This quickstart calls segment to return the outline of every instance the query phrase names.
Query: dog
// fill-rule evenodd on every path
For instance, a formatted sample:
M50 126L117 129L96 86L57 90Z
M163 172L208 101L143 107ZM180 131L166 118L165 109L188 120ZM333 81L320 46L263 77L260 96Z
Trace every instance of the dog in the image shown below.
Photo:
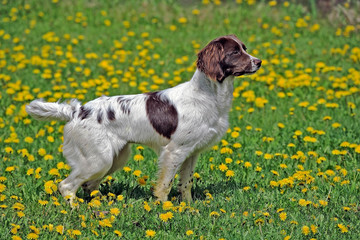
M218 142L228 129L228 115L232 104L233 94L233 84L235 76L255 73L261 66L262 61L247 53L245 45L234 35L226 35L214 39L197 54L197 68L191 80L171 88L156 92L133 95L111 96L102 96L83 105L76 100L72 100L68 103L45 102L40 99L32 101L26 108L27 113L38 120L58 120L67 122L64 128L63 154L71 168L71 172L68 177L59 183L59 192L72 203L80 186L88 193L98 189L101 181L104 177L111 174L125 165L131 153L130 145L134 143L146 145L154 149L158 156L158 178L153 194L159 201L167 201L175 174L179 171L180 178L178 188L183 200L188 202L192 201L191 190L195 165L200 152Z

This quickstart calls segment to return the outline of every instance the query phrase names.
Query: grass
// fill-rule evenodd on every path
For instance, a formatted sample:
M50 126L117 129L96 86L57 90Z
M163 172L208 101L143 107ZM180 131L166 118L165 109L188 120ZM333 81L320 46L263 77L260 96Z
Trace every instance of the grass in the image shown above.
M113 239L121 236L125 239L155 238L162 239L356 239L360 236L359 207L360 142L359 99L360 74L359 23L350 22L349 14L359 6L356 1L335 6L333 11L342 10L331 22L317 11L314 0L309 7L291 2L275 1L200 2L196 3L169 1L56 1L4 1L0 4L0 83L0 143L1 149L0 188L0 232L3 239ZM151 190L156 178L156 156L147 146L133 145L133 155L126 168L105 179L100 188L103 197L94 192L90 197L79 191L77 208L71 209L57 191L57 183L70 172L61 152L63 122L39 122L31 119L23 109L29 101L38 98L54 101L77 98L85 102L102 95L115 95L155 91L173 86L190 79L195 69L196 52L217 36L233 33L245 42L251 54L263 60L263 66L257 74L236 79L233 106L230 116L230 128L220 143L201 155L197 164L193 194L194 202L190 204L182 203L175 188L170 192L170 202L160 203L155 201Z

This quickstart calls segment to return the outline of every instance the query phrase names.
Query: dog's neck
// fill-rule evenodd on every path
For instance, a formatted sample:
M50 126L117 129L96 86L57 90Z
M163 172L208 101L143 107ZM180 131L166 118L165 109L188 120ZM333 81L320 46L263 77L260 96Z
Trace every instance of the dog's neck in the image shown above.
M194 74L190 82L196 91L200 94L204 94L213 99L217 102L218 107L222 109L227 112L228 112L231 107L233 96L234 85L233 87L234 77L232 76L228 77L221 82L215 81L211 79L204 73L198 69L197 69Z

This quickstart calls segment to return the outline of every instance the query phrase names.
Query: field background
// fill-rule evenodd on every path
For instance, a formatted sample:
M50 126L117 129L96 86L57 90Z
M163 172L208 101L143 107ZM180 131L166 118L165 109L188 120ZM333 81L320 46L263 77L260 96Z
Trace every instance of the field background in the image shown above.
M70 1L2 0L0 4L0 167L0 239L114 239L120 237L127 239L155 238L160 239L358 239L360 235L359 203L360 195L360 110L360 67L359 3L346 1L330 4L325 1L263 1L254 0L220 1L108 1L92 0ZM173 86L190 79L195 69L196 53L212 39L224 34L236 34L247 46L249 53L263 60L263 65L257 74L236 79L233 105L230 115L230 128L220 143L201 155L196 168L193 196L194 202L190 204L182 203L174 186L168 203L155 202L151 190L156 179L156 155L144 146L134 146L132 156L126 168L105 179L100 188L102 196L95 192L89 197L80 190L76 208L72 209L57 191L57 183L70 172L61 152L63 122L39 122L26 115L25 105L35 98L43 98L49 101L65 101L75 97L85 102L102 95L117 95L160 90Z

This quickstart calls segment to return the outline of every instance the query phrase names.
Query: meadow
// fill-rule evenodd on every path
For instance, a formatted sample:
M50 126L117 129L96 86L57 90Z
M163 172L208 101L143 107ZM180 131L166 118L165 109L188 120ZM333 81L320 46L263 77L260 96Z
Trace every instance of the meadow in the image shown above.
M323 14L313 1L306 2L245 0L227 1L143 1L57 0L47 1L25 0L2 0L0 4L0 224L1 239L245 239L360 239L360 165L360 68L360 23L356 16L360 7L357 1L344 2L333 6L331 13ZM41 98L51 101L67 101L75 97L84 103L102 95L129 94L161 90L189 80L195 70L196 53L212 39L225 34L235 34L246 44L249 53L263 60L263 66L256 74L235 79L233 107L230 113L230 127L221 141L200 156L195 171L192 203L183 203L176 189L177 176L168 201L163 203L156 201L151 192L156 179L157 157L147 146L134 145L131 158L125 167L102 182L99 192L92 192L90 196L79 190L75 207L71 208L58 192L57 184L69 174L70 169L62 155L62 135L64 122L38 122L26 114L25 107L31 100Z

